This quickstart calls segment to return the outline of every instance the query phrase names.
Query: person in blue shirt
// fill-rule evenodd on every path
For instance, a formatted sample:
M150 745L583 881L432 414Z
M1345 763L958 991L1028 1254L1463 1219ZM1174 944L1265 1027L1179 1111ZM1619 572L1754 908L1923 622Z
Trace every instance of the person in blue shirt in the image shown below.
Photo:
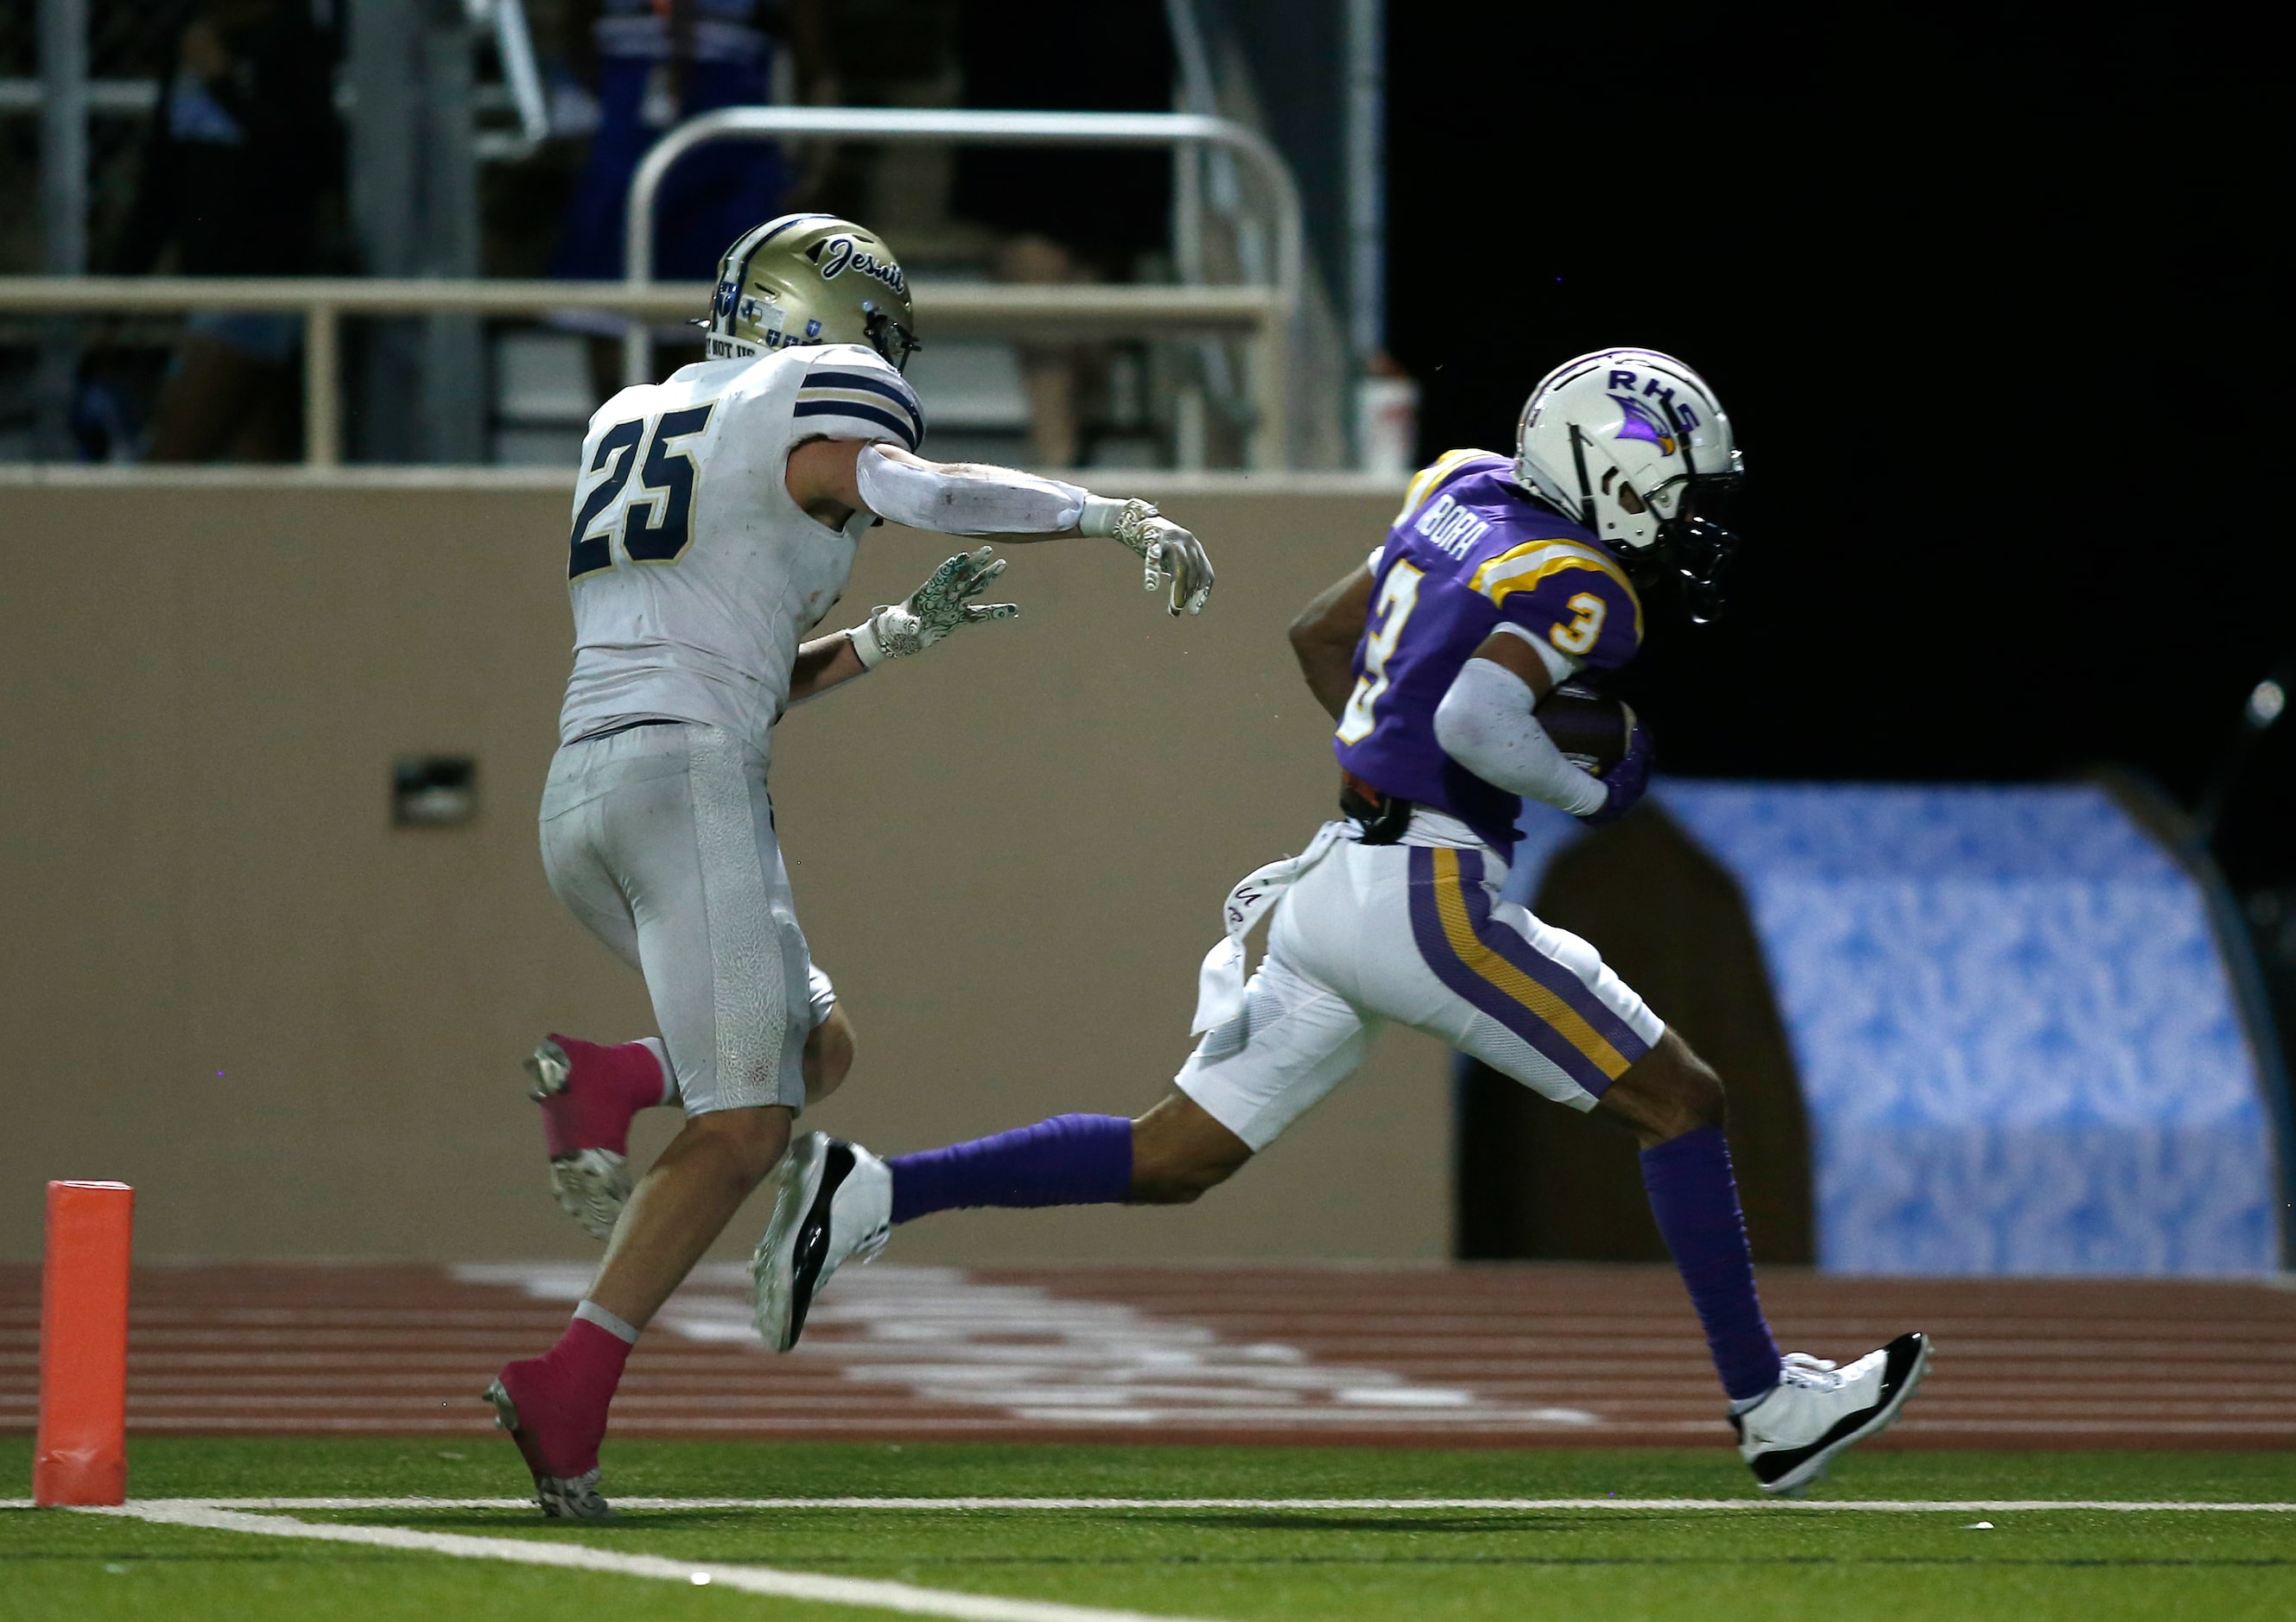
M779 8L762 0L602 0L591 28L600 119L548 268L552 277L615 280L625 274L625 220L629 182L645 154L667 129L709 111L771 102L774 60L779 43L769 28ZM708 143L676 163L657 195L652 272L659 280L703 280L712 274L723 247L760 219L776 216L791 177L777 145L751 139Z

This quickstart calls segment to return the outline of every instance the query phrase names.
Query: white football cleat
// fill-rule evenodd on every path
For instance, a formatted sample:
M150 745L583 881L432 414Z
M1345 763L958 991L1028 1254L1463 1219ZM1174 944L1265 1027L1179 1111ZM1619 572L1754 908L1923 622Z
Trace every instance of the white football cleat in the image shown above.
M634 1177L627 1159L628 1118L574 1092L575 1069L596 1051L595 1044L576 1043L570 1055L564 1038L553 1036L538 1044L523 1063L530 1082L529 1096L543 1107L553 1196L562 1209L595 1240L608 1241L634 1188Z
M1740 1451L1765 1493L1797 1496L1824 1474L1834 1454L1886 1429L1917 1387L1927 1368L1932 1345L1924 1334L1912 1331L1844 1367L1800 1353L1786 1355L1779 1384L1749 1409L1730 1418L1740 1438Z
M551 1161L551 1188L557 1205L593 1238L608 1242L634 1188L634 1178L625 1157L603 1149L584 1149Z
M890 1236L892 1177L885 1162L860 1146L816 1132L795 1141L775 1171L774 1205L768 1225L752 1259L754 1320L768 1348L787 1353L800 1339L812 1299L841 1265L869 1261L882 1249Z

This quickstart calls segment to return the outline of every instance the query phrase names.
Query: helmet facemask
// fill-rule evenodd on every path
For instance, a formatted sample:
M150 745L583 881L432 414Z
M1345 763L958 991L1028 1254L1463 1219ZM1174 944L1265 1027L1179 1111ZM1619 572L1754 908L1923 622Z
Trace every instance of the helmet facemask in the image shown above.
M1739 546L1738 537L1719 520L1745 478L1742 469L1726 472L1685 474L1670 479L1645 499L1650 511L1658 517L1655 538L1644 552L1654 569L1671 572L1693 624L1704 625L1719 617L1724 606L1723 580Z
M867 315L865 329L865 341L898 371L905 372L907 359L923 345L913 336L910 327L885 310L865 304Z

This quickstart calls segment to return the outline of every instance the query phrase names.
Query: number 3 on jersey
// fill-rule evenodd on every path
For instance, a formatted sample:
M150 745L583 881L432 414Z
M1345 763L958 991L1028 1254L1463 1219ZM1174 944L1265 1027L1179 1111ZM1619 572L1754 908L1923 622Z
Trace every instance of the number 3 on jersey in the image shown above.
M629 498L619 526L624 556L637 563L676 563L691 543L697 471L692 456L668 445L703 432L715 408L712 403L664 414L653 426L649 442L645 419L619 422L601 438L589 466L590 472L607 471L581 506L571 531L569 578L573 581L615 567L612 522L594 535L592 528L622 492L637 465L642 493ZM636 451L642 441L647 442L641 465Z
M1375 725L1374 709L1390 684L1385 667L1414 609L1424 571L1400 561L1390 570L1374 608L1382 618L1378 629L1366 637L1363 674L1356 685L1336 731L1339 741L1353 744L1369 734Z

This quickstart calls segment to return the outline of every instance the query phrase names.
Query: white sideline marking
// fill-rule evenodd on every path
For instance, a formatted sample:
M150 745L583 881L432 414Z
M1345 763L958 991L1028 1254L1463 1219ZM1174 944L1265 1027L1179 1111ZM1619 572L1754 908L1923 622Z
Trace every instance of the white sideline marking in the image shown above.
M972 1594L891 1582L611 1552L574 1544L426 1532L395 1528L320 1524L242 1512L185 1501L148 1500L116 1506L86 1508L81 1511L221 1531L355 1544L644 1577L688 1585L722 1585L750 1593L972 1622L1189 1622L1186 1618L1152 1616L1146 1613Z
M1473 1510L1802 1511L1980 1513L2053 1511L2296 1513L2296 1502L2051 1500L1893 1500L1737 1498L1314 1498L923 1497L873 1496L811 1497L649 1497L617 1495L612 1503L627 1510L1111 1511L1121 1510L1354 1511ZM154 1520L191 1511L391 1511L451 1509L532 1509L531 1498L384 1496L381 1497L241 1497L137 1500L98 1511ZM0 1509L31 1509L31 1499L0 1500ZM1103 1617L1130 1613L1075 1612Z

